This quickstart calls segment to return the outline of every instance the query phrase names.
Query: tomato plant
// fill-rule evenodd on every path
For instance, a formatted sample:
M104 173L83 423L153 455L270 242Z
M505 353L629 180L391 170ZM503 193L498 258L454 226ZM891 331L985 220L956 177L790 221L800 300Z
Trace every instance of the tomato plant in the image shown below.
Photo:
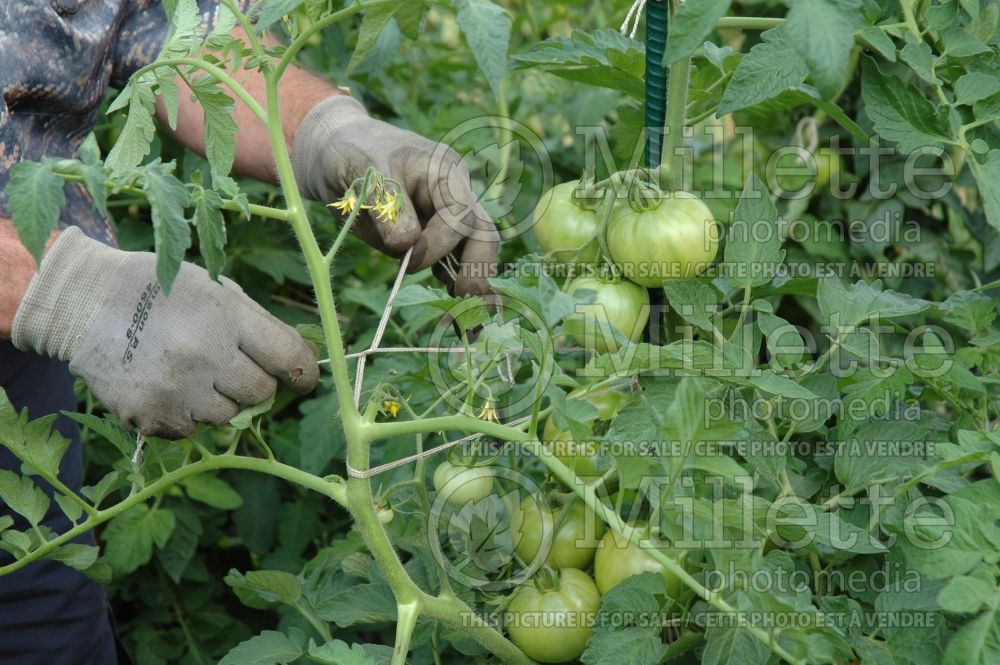
M541 575L532 582L523 586L516 591L507 608L509 632L514 642L536 661L547 663L560 663L575 659L582 654L590 634L593 618L600 606L600 597L593 580L585 573L577 569L567 568L556 574Z
M258 35L273 30L279 41L248 43L201 32L195 2L178 0L172 36L161 60L135 77L77 158L20 162L4 194L21 237L36 244L53 230L66 183L107 207L124 250L155 250L167 275L186 257L233 279L274 315L298 328L320 351L324 381L313 396L279 391L273 401L179 442L135 438L79 384L86 478L83 492L73 492L58 478L66 445L48 417L31 421L0 393L0 442L25 472L0 474L0 577L49 559L103 581L136 664L515 663L558 658L588 665L774 663L993 664L1000 661L999 484L1000 87L996 1L939 2L647 3L639 22L668 10L664 51L621 23L633 2L582 3L499 0L312 2L262 0L252 16L232 14ZM330 216L325 202L302 201L289 161L276 82L297 61L346 86L380 119L447 142L464 159L482 205L505 235L491 296L457 298L445 288L451 261L411 274L349 233L358 215ZM177 73L196 83L207 121L204 157L151 130L152 100ZM556 549L551 563L583 566L532 574L519 560L550 527L556 540L579 529L580 520L520 508L553 488L577 496L566 516L590 515L603 550ZM280 185L263 185L229 174L235 129L229 92L248 101L268 131ZM769 186L771 155L806 143L817 159L816 188L797 198ZM499 620L539 611L557 619L580 609L596 621L556 627ZM630 525L648 519L668 547L640 548ZM251 68L265 73L267 104L255 101L240 83ZM644 571L660 574L674 603L664 607L659 586L623 582ZM369 171L354 184L358 201L366 201L385 177ZM656 111L657 71L667 83L662 130ZM449 454L489 463L471 468L441 462ZM801 141L801 123L816 126L815 141ZM574 205L580 187L594 209ZM198 51L206 37L219 56ZM97 530L101 548L81 540Z

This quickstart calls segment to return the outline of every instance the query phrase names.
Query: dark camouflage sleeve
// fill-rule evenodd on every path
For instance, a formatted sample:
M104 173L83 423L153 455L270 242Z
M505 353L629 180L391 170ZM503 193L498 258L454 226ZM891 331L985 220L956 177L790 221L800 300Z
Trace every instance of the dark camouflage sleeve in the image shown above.
M115 48L111 80L111 86L122 88L134 72L156 60L169 31L169 22L164 9L162 0L128 0L129 8L124 17ZM219 0L197 0L204 24L208 30L213 27L219 4ZM244 12L252 4L252 0L238 0L238 4Z

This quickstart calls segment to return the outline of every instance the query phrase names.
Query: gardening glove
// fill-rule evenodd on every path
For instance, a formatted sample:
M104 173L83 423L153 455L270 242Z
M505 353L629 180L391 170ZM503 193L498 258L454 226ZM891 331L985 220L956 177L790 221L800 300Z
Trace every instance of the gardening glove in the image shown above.
M265 402L275 391L277 378L297 392L306 394L316 386L319 373L315 352L298 334L255 303L232 280L213 281L204 269L184 262L167 296L157 278L157 259L153 253L130 253L107 247L72 227L61 233L42 261L14 318L12 337L15 347L68 361L71 373L84 379L103 404L118 417L127 430L137 429L144 435L176 439L192 435L198 422L224 426L244 406Z
M435 273L457 295L490 293L487 278L495 276L500 234L473 192L467 168L459 155L449 148L392 125L372 119L359 102L347 95L335 95L318 104L305 118L298 129L293 146L293 163L295 175L304 196L326 203L340 200L356 180L364 177L370 166L401 185L402 206L394 221L376 210L362 210L355 223L354 231L366 243L389 255L400 256L413 247L408 271L413 272L435 265Z

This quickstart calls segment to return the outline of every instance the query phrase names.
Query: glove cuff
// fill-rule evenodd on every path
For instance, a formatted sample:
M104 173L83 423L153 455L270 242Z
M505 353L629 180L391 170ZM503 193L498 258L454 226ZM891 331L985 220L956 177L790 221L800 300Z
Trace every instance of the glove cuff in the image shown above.
M113 282L128 254L91 239L76 227L70 227L61 233L44 258L15 314L12 331L12 342L16 348L67 361L71 359L79 347L107 296Z
M330 165L324 163L323 156L329 153L331 137L338 130L359 120L371 119L360 102L346 94L332 96L316 105L305 117L300 124L293 141L292 156L293 172L302 194L310 199L319 200L324 198L327 187L326 179L329 175Z

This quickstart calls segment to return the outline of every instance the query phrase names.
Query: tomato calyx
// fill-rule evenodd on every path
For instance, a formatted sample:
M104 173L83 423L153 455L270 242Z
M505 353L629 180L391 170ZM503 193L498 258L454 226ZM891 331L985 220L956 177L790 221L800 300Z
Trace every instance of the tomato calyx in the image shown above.
M655 183L637 178L632 183L629 189L627 198L629 207L636 212L642 213L658 209L663 203L666 195Z
M555 592L560 590L560 578L559 573L551 566L545 563L536 573L532 580L533 585L541 593Z
M603 198L603 190L599 186L592 167L587 167L580 179L570 198L574 205L583 210L594 212L598 211L601 202Z

